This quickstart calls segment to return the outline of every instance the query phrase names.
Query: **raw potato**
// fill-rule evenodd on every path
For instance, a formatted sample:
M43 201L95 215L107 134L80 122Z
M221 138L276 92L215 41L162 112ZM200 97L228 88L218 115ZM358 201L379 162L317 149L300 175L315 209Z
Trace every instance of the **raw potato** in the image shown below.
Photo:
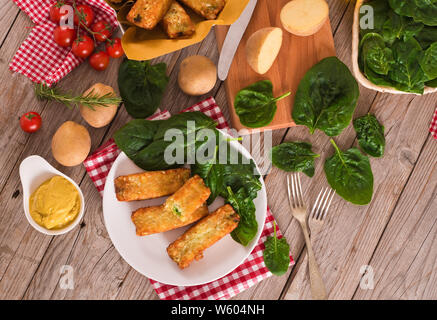
M246 55L248 63L254 71L260 74L265 74L270 69L278 55L282 44L283 33L281 28L269 27L268 28L264 28L257 31L251 35L246 44Z
M197 55L188 57L182 61L179 72L178 81L179 86L184 93L195 96L206 94L213 89L217 80L217 69L214 63L207 57Z
M293 0L285 5L281 11L280 18L284 28L289 32L298 36L309 36L315 34L323 26L329 15L329 7L325 0Z
M65 166L75 166L81 164L86 158L89 153L91 146L91 139L87 129L83 126L71 121L66 121L57 130L52 139L52 153L55 159L61 164Z
M109 124L112 120L116 114L118 106L116 105L109 105L105 107L101 106L94 106L94 110L88 107L81 105L80 108L80 112L84 120L91 126L96 128L100 128L105 126ZM97 83L83 93L86 95L93 91L93 94L96 94L100 96L110 93L116 96L116 94L113 88L109 86L105 85L101 83Z

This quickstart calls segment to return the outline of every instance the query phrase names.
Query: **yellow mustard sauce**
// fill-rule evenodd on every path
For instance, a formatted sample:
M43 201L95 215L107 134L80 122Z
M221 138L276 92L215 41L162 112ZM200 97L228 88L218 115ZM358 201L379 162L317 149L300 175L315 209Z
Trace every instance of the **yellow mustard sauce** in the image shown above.
M76 218L80 211L81 203L79 193L75 186L66 179L60 176L54 176L43 183L34 191L29 200L29 204L30 214L36 223L47 229L60 229L68 225Z

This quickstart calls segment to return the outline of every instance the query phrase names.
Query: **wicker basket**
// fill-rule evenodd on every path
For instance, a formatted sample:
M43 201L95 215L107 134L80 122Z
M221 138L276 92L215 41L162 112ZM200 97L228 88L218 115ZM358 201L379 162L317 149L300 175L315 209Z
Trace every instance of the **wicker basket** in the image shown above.
M371 89L381 92L396 94L413 94L417 95L419 94L401 91L391 87L384 86L380 86L376 85L367 79L360 69L358 65L359 41L359 33L360 29L359 24L359 9L366 0L357 0L354 12L354 18L352 30L352 65L354 74L359 83L365 87ZM437 92L437 88L425 87L424 94L434 93Z

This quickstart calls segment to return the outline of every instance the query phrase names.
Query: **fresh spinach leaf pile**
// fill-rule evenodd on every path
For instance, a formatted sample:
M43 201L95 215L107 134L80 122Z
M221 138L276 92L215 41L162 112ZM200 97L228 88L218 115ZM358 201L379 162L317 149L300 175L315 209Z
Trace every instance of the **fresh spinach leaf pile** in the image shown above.
M168 83L169 79L166 74L166 63L160 63L151 66L150 61L137 61L125 59L120 66L118 77L118 84L121 96L123 100L127 112L134 118L143 119L153 114L159 106Z
M211 190L211 197L207 200L209 204L213 202L217 196L223 197L227 203L231 204L240 217L239 225L231 234L234 240L246 246L252 241L258 230L258 226L255 215L256 209L253 201L262 187L253 159L248 163L243 163L241 153L237 153L237 159L233 159L228 140L216 128L216 122L201 112L187 112L172 116L170 119L153 121L138 119L132 120L115 133L114 139L118 147L137 165L141 168L148 171L163 170L181 166L183 164L168 164L164 157L166 148L180 140L184 151L184 158L188 159L188 150L192 148L196 152L202 148L208 148L210 143L214 144L215 152L212 156L201 163L197 162L191 166L192 175L197 174L204 179L205 183ZM203 129L213 129L216 137L213 141L197 138L197 133ZM182 135L181 140L176 137L171 141L164 141L165 133L170 129L179 129ZM227 159L220 159L220 148L227 148ZM187 127L187 121L194 121L195 127ZM187 136L194 135L196 139L190 142Z
M181 166L181 164L170 164L165 161L164 157L166 148L171 144L179 140L183 141L181 146L184 151L185 158L189 147L199 148L209 142L207 141L194 141L195 146L189 145L193 143L187 139L188 135L192 133L196 134L199 130L206 129L216 129L216 122L201 112L190 112L176 115L166 120L157 120L153 121L141 119L136 119L131 121L117 131L114 135L115 144L139 167L147 171L162 170ZM183 136L181 140L175 137L172 141L164 141L164 133L171 128L179 129ZM187 121L194 121L195 125L195 129L187 128Z
M191 166L192 174L197 174L204 179L205 183L211 190L211 195L207 203L212 203L218 195L223 197L236 211L240 216L240 221L238 226L231 234L233 239L245 246L249 244L255 236L258 230L258 226L255 215L256 209L253 202L262 186L253 159L248 163L243 163L241 154L238 154L238 158L231 162L230 153L230 146L226 140L220 139L216 151L223 147L228 149L226 161L220 161L219 152L216 152L213 158L203 164L197 163Z
M335 154L331 157L327 159L324 166L324 170L329 184L342 198L354 204L363 205L370 203L373 193L373 175L368 157L364 155L356 148L352 148L344 152L340 150L331 138L331 142L335 149Z
M375 116L371 114L366 115L361 117L354 120L353 124L355 130L357 134L357 138L360 146L364 152L371 156L376 157L382 157L384 153L385 145L384 127L380 124Z
M277 167L282 170L289 172L301 172L305 173L308 177L313 177L315 172L314 163L315 158L321 156L312 152L312 145L308 143L304 142L286 142L272 148L271 157L273 165Z
M276 232L276 225L274 222L274 236L268 236L265 245L265 249L263 253L263 257L265 264L270 271L276 276L280 276L286 273L288 269L290 263L290 259L289 254L290 248L285 238L278 239Z
M352 119L353 114L356 107L359 94L358 84L348 68L336 57L329 57L322 60L314 66L305 74L298 87L295 98L292 116L295 123L307 126L312 134L317 129L321 130L329 136L337 136L348 126Z
M290 92L284 94L276 98L273 95L273 86L271 80L262 80L251 85L239 91L234 102L235 110L242 124L247 127L252 128L256 128L263 127L271 123L277 110L276 102L290 95Z
M359 61L359 66L364 75L372 82L377 85L392 87L400 91L423 94L425 86L435 87L437 83L437 2L428 0L375 0L363 3L373 8L374 14L374 24L373 29L365 28L360 28Z

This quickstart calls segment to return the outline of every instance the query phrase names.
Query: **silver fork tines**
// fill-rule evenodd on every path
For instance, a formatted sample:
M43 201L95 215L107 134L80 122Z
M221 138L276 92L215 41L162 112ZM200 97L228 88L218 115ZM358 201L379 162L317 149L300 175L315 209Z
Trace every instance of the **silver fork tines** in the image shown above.
M288 195L289 203L291 208L303 207L304 206L303 195L300 178L299 174L295 174L289 175L287 177L287 183Z
M322 220L325 218L330 206L333 199L333 197L335 193L332 188L327 187L326 188L321 190L317 198L315 203L309 216L310 218L318 220Z

